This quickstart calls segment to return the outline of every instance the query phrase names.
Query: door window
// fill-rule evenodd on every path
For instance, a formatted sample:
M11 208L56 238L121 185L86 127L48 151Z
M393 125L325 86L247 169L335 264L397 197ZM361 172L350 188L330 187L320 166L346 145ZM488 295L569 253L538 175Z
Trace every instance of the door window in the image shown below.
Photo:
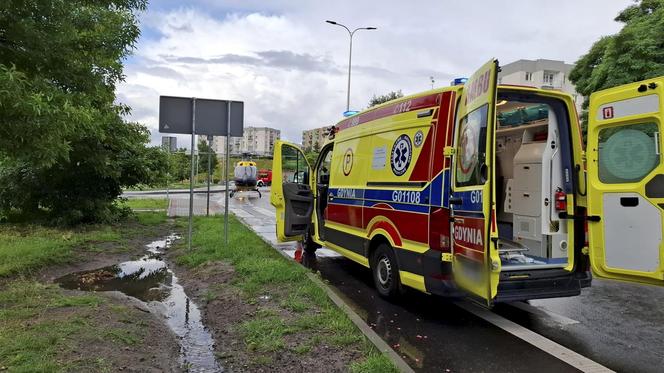
M460 120L456 167L456 186L464 186L481 185L486 181L481 171L484 166L486 155L486 134L488 105L483 105L468 114Z
M332 156L332 149L331 147L324 150L326 153L318 166L317 174L318 180L318 184L323 185L328 185L330 177L330 171Z
M308 165L303 153L291 146L283 146L282 151L282 163L283 181L287 183L308 184Z
M641 180L649 174L660 162L658 143L659 139L658 126L654 123L645 123L620 126L604 129L599 132L599 152L598 156L599 164L598 176L601 182L608 184L636 182Z

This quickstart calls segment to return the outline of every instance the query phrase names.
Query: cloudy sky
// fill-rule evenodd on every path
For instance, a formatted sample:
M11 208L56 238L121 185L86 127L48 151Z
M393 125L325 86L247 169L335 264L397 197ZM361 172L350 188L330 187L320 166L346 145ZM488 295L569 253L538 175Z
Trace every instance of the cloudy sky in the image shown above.
M401 89L405 95L431 88L430 76L434 77L436 87L448 85L451 79L469 75L489 58L496 57L503 64L519 59L555 59L573 63L601 36L617 32L622 26L612 20L616 14L632 2L628 0L484 1L418 0L405 1L391 0L374 1L352 0L321 1L291 0L154 0L140 17L142 33L135 52L125 63L126 81L118 87L118 100L133 107L131 119L144 123L152 132L152 144L159 144L161 136L158 132L158 96L163 95L240 100L245 102L245 126L267 126L280 129L284 139L301 142L301 130L334 124L345 110L348 61L348 34L344 29L324 22L329 19L345 24L350 28L372 26L378 28L374 31L358 31L353 38L353 66L350 109L364 109L372 95ZM179 136L178 146L187 146L187 136Z

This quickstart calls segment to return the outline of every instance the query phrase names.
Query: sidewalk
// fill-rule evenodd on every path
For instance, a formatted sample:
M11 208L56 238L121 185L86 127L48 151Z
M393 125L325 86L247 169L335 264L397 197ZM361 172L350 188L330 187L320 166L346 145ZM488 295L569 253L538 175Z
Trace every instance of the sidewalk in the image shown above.
M133 196L150 195L167 195L167 190L165 189L160 189L156 190L142 190L124 191L122 194L123 197ZM221 193L225 192L225 185L212 185L210 189L210 193ZM189 194L190 191L188 187L184 189L169 189L168 194ZM207 187L198 187L194 189L194 194L205 194L207 191ZM232 183L229 188L233 188Z

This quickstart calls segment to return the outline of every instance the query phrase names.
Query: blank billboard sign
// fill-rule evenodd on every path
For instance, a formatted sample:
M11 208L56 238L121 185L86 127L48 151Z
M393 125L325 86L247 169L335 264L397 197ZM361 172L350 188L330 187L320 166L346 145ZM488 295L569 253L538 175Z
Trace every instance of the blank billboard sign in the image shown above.
M229 101L225 100L204 99L200 99L166 96L160 96L159 123L159 130L163 133L192 134L192 107L195 100L195 134L199 135L228 136L228 105ZM242 137L243 131L244 106L242 101L230 101L231 106L230 129L230 136L237 137Z
M192 130L192 99L190 98L163 96L160 96L159 109L159 132L164 133L191 134Z

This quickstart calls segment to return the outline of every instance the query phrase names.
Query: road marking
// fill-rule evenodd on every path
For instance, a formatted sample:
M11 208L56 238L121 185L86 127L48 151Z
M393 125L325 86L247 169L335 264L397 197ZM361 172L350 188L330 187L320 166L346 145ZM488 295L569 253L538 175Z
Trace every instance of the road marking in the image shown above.
M547 310L539 307L535 306L522 302L515 302L511 303L507 303L511 306L532 314L550 319L559 324L564 325L569 325L578 324L579 321L572 319L566 317Z
M469 312L502 329L528 343L572 366L584 372L598 373L599 372L613 372L613 371L549 339L496 314L486 309L467 301L459 301L454 303L461 308Z

